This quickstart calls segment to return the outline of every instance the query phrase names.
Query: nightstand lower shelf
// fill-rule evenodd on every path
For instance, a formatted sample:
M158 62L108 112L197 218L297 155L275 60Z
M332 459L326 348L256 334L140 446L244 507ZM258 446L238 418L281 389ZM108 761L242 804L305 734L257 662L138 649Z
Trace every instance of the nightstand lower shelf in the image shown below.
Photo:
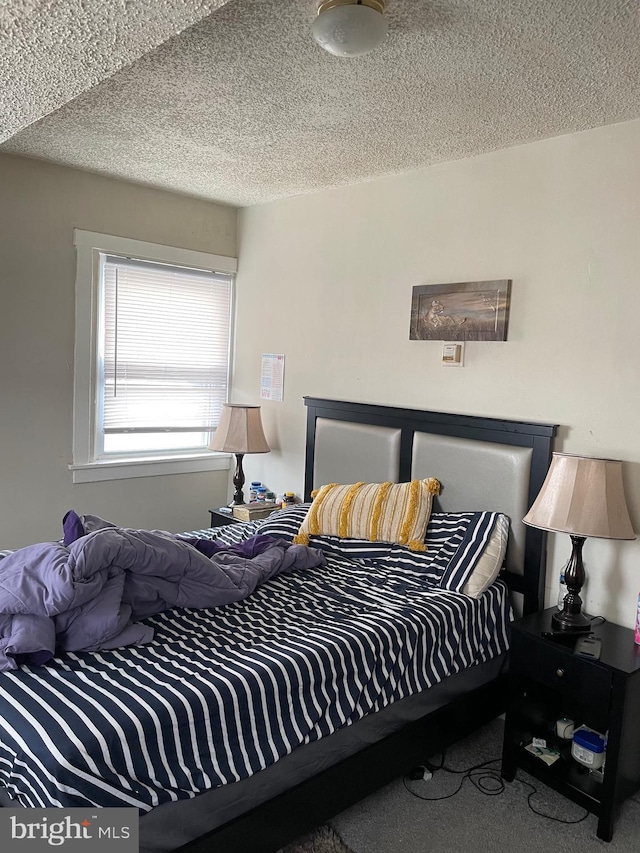
M579 766L568 754L562 756L551 767L521 747L517 749L516 766L522 770L569 799L579 806L588 810L599 817L602 809L602 800L603 782L594 780L587 768ZM503 777L508 781L512 781L514 777L508 778L503 768Z

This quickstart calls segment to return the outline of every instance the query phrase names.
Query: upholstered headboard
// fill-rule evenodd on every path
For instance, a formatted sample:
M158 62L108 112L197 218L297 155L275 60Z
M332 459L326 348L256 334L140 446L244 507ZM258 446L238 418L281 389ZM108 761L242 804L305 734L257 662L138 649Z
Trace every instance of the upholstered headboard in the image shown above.
M417 478L436 477L443 485L434 507L444 511L492 510L506 513L511 523L504 575L512 590L524 596L523 613L543 608L546 559L546 533L523 524L522 519L540 489L550 463L556 425L523 422L306 397L307 415L307 440L305 478L305 498L309 500L312 489L327 483L376 482L402 482Z

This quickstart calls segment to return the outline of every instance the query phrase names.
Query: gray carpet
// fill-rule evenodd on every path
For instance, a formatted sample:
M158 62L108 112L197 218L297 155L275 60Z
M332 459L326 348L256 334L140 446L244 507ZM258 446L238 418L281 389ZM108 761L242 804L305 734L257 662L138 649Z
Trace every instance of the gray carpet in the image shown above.
M313 833L282 849L279 853L354 853L342 841L334 830L328 826L323 826Z
M613 840L609 844L596 837L597 819L591 814L581 822L569 825L537 815L528 806L527 797L531 790L523 782L530 781L540 792L532 798L532 805L541 812L563 820L576 820L585 814L583 810L519 770L515 782L506 784L504 792L493 797L478 791L467 779L456 796L437 802L426 802L412 796L399 779L330 822L353 853L442 853L486 851L490 853L512 853L519 850L537 853L637 853L640 848L640 796L635 796L623 804L617 818ZM500 756L503 721L497 720L449 749L445 764L459 770ZM408 782L413 791L425 797L438 797L454 792L461 778L438 770L431 781ZM321 848L293 848L290 853L349 853L343 849Z

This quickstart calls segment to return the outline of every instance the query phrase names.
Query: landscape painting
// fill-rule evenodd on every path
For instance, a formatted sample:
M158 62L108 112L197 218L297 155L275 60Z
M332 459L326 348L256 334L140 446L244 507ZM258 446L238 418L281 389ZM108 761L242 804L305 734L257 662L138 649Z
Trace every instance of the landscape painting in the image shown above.
M483 341L506 341L507 335L511 280L506 280L487 281L414 286L412 292L410 331L410 340Z

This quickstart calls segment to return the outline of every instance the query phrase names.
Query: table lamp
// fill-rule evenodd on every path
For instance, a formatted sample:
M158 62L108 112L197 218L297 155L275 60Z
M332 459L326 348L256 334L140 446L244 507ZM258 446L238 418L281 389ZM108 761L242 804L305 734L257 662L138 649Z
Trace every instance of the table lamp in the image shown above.
M611 539L634 539L635 535L629 516L624 492L621 461L553 452L550 468L536 500L523 520L525 524L544 530L569 534L572 542L572 553L565 569L565 581L568 591L564 599L563 608L552 616L552 630L570 633L582 633L591 631L591 621L581 610L582 602L580 593L586 577L582 557L582 548L587 537Z
M233 481L235 488L233 503L238 506L244 503L243 487L245 482L245 477L242 464L244 453L265 453L270 451L262 426L260 406L251 406L239 404L224 404L221 415L219 424L208 447L212 450L234 453L236 457L236 465Z

